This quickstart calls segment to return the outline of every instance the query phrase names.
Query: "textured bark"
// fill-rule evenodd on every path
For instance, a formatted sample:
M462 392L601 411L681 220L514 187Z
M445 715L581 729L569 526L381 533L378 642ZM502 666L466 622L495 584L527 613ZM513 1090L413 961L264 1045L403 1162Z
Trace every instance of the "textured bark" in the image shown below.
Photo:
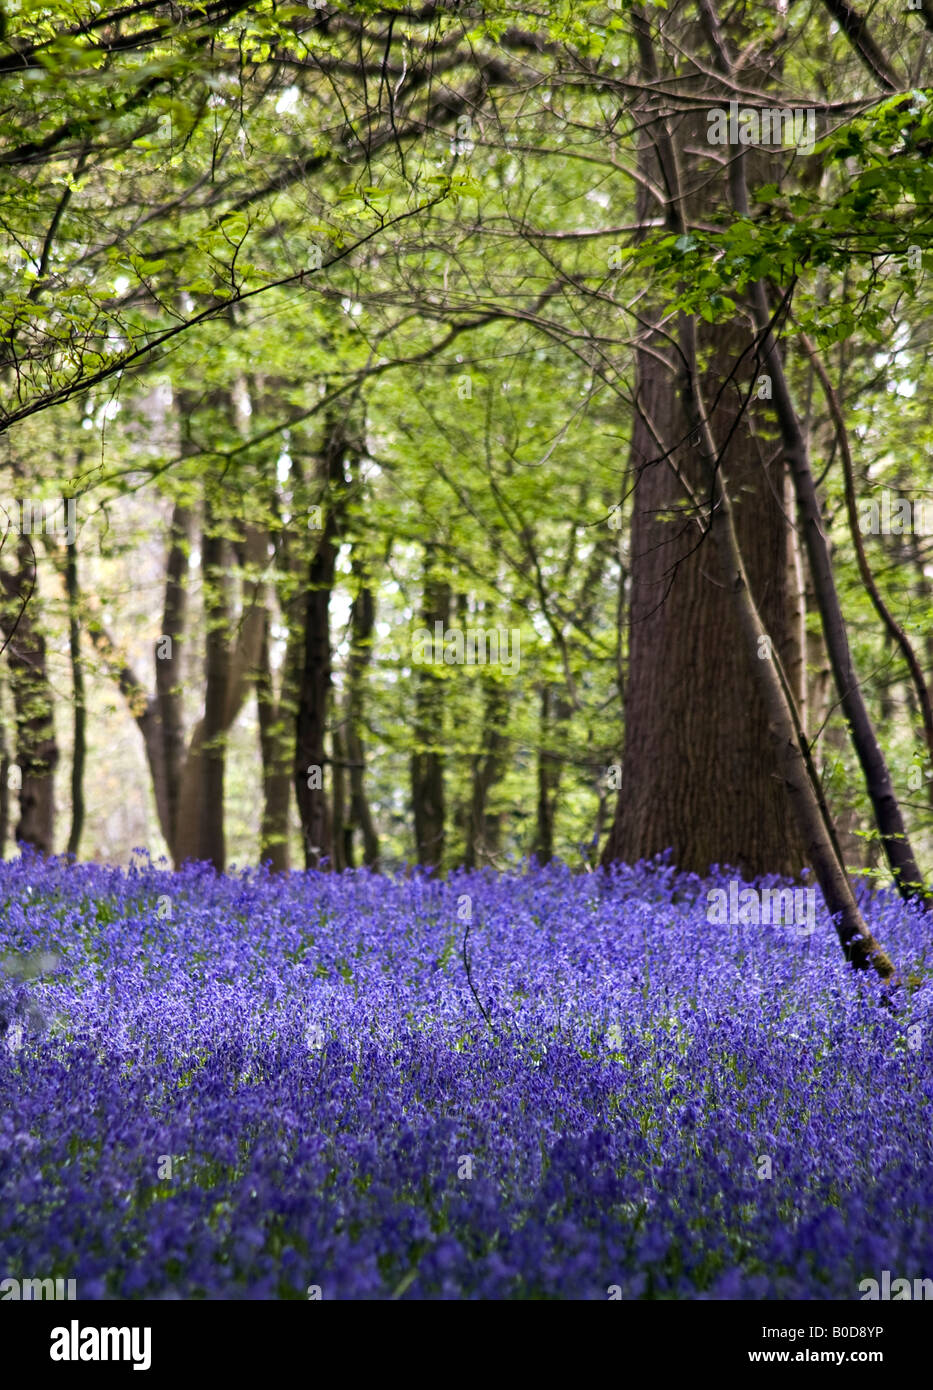
M791 394L775 334L768 288L762 279L751 286L748 308L759 339L756 355L772 385L774 412L793 485L813 586L836 689L862 771L889 867L899 892L907 899L924 896L924 885L906 831L887 765L868 712L851 654L810 459L809 444ZM701 24L710 46L713 66L729 81L735 78L729 46L711 0L697 0ZM731 208L739 217L749 217L749 151L743 147L727 162Z
M54 818L54 773L59 757L53 722L53 691L48 677L45 639L39 626L36 592L36 568L33 548L27 536L19 536L14 570L0 572L5 599L0 608L0 623L6 643L16 727L15 760L20 772L19 818L15 834L17 842L28 844L49 855L53 850Z
M210 718L218 733L219 749L223 752L225 738L241 711L255 680L258 667L265 613L262 580L249 579L244 584L239 616L217 627L218 649L211 657L217 674L213 682L213 694L217 697L222 683L224 692L222 708L218 699L211 704ZM214 739L207 726L208 710L191 732L182 770L173 858L176 865L201 857L205 847L201 827L205 781L204 758L208 738ZM242 558L253 568L265 564L268 535L263 529L247 525ZM216 763L209 777L217 778ZM208 568L206 549L203 567ZM216 824L211 832L216 840ZM226 674L221 680L222 667Z
M712 546L700 546L685 507L684 490L669 462L652 462L687 434L687 422L675 393L674 377L654 355L639 353L638 403L642 412L633 426L632 463L635 476L630 561L629 659L621 788L602 862L633 861L671 849L680 868L705 874L713 863L734 866L750 876L773 872L797 874L807 859L769 744L767 714L742 645L720 561ZM787 566L788 526L783 512L784 478L780 461L763 466L747 423L741 424L730 452L726 478L736 500L736 528L751 587L768 635L780 653L788 654L791 625ZM739 326L720 331L705 378L706 399L713 397L749 340ZM727 391L713 419L718 438L724 437L739 410L739 395ZM686 450L678 461L693 487L705 496L696 451ZM664 442L660 449L644 417L655 424Z
M671 849L680 868L704 873L715 863L734 866L751 876L772 872L797 873L806 861L805 848L770 748L767 712L744 650L720 555L712 545L698 546L694 504L709 499L709 480L696 440L680 448L692 435L679 393L680 362L667 337L658 333L642 344L636 359L636 406L630 461L634 481L630 557L629 657L621 788L602 862L633 861ZM788 581L788 522L784 513L785 471L768 447L769 421L756 397L744 413L743 402L755 382L750 330L738 316L734 323L704 330L698 346L704 398L717 403L712 422L716 438L724 438L739 419L729 452L725 482L735 501L735 527L754 600L773 648L790 659L792 620ZM669 194L664 211L668 228L681 233L684 215L708 221L728 202L728 173L706 156L705 114L680 118L670 139L647 121L639 158L643 173ZM634 17L644 80L658 81L657 62L647 27ZM653 213L641 192L640 220Z
M762 649L773 646L757 608L742 555L734 509L727 480L726 458L736 438L733 429L718 435L700 374L695 318L681 314L679 328L679 354L682 364L681 397L692 440L706 467L709 503L700 528L714 540L733 609L767 718L778 771L788 792L798 825L847 960L860 969L872 969L886 982L895 977L894 965L866 927L852 893L833 824L821 790L787 672L776 648L762 661ZM731 66L711 0L698 0L698 9L718 67L731 74ZM729 161L729 174L736 210L747 215L743 159ZM672 173L672 205L679 210L681 194L674 156L668 145ZM783 373L775 351L766 360L777 376L776 387L783 387ZM799 459L793 465L796 495L800 504ZM778 391L777 412L785 433L784 408ZM763 286L756 286L756 301L761 305ZM819 596L819 581L814 575L814 584ZM815 551L807 544L811 560Z
M444 688L442 679L430 664L419 667L415 679L415 745L410 764L412 802L416 855L419 865L440 866L443 862L445 839L444 729ZM450 611L451 592L449 584L433 572L433 556L429 546L425 558L422 621L434 639L435 623L442 623L446 632Z
M810 861L814 866L826 905L831 915L846 959L858 970L872 969L883 981L893 981L895 974L893 963L869 931L855 902L825 806L820 803L814 773L786 674L778 659L761 661L757 655L767 635L753 598L741 555L734 511L721 469L713 476L712 462L718 455L711 429L704 427L703 449L711 476L711 530L747 657L756 679L756 684L767 713L769 741L774 751L776 765L794 811Z

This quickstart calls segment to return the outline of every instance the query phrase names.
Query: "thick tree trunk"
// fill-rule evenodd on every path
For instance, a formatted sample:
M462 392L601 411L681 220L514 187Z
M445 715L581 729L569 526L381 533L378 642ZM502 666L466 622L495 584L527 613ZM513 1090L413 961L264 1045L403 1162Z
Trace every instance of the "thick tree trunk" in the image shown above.
M732 865L747 875L800 872L807 853L769 747L768 714L746 657L721 559L712 545L699 546L694 514L708 496L709 482L696 440L683 450L680 443L693 437L679 396L680 361L667 336L656 332L636 355L636 410L631 445L631 473L634 480L630 557L629 658L621 787L602 861L633 861L671 849L679 867L705 874L712 864ZM736 424L727 464L727 487L735 501L735 526L750 585L768 637L760 659L767 660L771 645L787 660L796 631L788 585L788 521L784 514L785 474L782 462L764 456L769 431L758 399L743 412L748 370L736 381L736 369L754 338L739 317L731 324L705 329L699 348L705 398L718 401L712 425L720 439ZM667 194L663 213L670 231L682 232L685 216L710 221L727 198L727 173L704 155L706 123L703 114L680 118L673 135L646 118L640 160L643 173ZM658 82L657 60L647 25L633 15L645 82ZM640 221L650 214L645 192L641 192Z
M671 849L680 868L705 874L712 864L731 865L747 875L800 872L807 857L769 747L767 714L744 651L725 575L713 547L698 546L683 487L670 461L657 460L688 434L688 424L676 394L676 378L653 353L639 353L637 398L640 410L633 424L632 459L634 477L628 677L621 787L602 862L633 861ZM791 626L787 563L788 528L782 507L784 480L781 463L763 464L747 424L742 423L734 440L727 469L729 491L736 497L736 528L751 587L771 642L786 656ZM707 399L712 399L750 340L743 328L722 329L706 375ZM734 421L740 405L738 392L725 393L716 414L717 436L723 438ZM697 494L705 497L696 449L679 453L678 462Z
M861 767L886 856L897 888L905 898L924 897L924 885L906 831L887 765L873 727L851 656L844 618L836 589L827 537L810 461L808 441L795 407L773 328L768 289L763 279L751 286L749 307L757 335L756 360L765 370L772 391L774 411L795 492L812 581L837 693ZM699 23L710 45L711 63L729 82L735 78L728 39L711 0L698 0ZM732 209L740 218L751 215L748 190L749 152L743 146L728 160L728 184Z
M265 614L262 579L250 577L243 582L239 618L218 621L214 629L218 647L205 653L209 663L208 692L212 704L192 730L181 775L175 843L172 848L176 867L188 859L214 858L213 852L205 855L208 845L202 825L205 785L214 786L218 775L217 765L206 771L204 765L209 740L224 754L226 738L241 710L256 678ZM267 559L268 532L248 524L242 558L251 572L258 572ZM203 559L205 577L213 561L206 546ZM210 833L215 848L220 849L216 819ZM220 736L208 732L208 718ZM231 631L236 628L236 640L231 645ZM221 688L224 692L222 707L220 700Z

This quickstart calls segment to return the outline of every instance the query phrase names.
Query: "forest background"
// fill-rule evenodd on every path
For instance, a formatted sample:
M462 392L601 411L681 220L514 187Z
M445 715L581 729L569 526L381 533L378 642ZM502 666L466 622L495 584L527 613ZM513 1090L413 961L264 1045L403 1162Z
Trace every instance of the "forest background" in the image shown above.
M8 4L0 53L0 460L3 504L0 842L125 864L136 851L229 864L482 866L558 856L576 868L672 850L681 868L792 872L809 859L767 738L774 724L755 663L773 662L793 691L818 786L849 868L885 873L884 790L846 698L856 688L921 872L933 866L933 729L925 685L933 668L930 340L933 7L879 3L534 5ZM727 603L723 551L713 552L726 482L767 645L755 645ZM424 633L496 633L500 661L425 661ZM763 141L762 112L790 112L778 141Z

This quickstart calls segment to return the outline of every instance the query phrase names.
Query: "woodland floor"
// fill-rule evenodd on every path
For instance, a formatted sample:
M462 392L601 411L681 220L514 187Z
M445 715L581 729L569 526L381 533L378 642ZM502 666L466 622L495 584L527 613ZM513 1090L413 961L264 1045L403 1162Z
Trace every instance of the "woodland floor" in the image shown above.
M810 936L781 927L710 924L707 894L730 877L700 881L662 865L575 876L563 867L390 879L368 874L218 877L202 868L174 875L147 864L131 872L26 859L0 865L0 940L7 970L0 988L0 1269L17 1278L75 1277L78 1297L365 1298L860 1298L861 1280L933 1275L933 999L927 922L885 895L866 904L872 927L903 972L898 1013L880 1006L878 983L847 968L822 909Z

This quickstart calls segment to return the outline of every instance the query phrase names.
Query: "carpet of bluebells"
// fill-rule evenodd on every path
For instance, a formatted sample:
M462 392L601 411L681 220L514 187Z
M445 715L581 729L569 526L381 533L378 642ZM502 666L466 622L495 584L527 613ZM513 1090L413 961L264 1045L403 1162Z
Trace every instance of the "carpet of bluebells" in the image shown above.
M0 864L0 1277L77 1279L78 1298L858 1298L862 1278L933 1276L933 930L922 914L883 894L865 901L870 924L903 972L898 1011L883 1006L878 982L847 967L823 912L811 937L779 926L716 926L707 921L707 891L728 878L698 880L662 862L576 875L562 866L386 879L369 873L218 876L201 866L174 875L145 861L129 871L26 858Z

